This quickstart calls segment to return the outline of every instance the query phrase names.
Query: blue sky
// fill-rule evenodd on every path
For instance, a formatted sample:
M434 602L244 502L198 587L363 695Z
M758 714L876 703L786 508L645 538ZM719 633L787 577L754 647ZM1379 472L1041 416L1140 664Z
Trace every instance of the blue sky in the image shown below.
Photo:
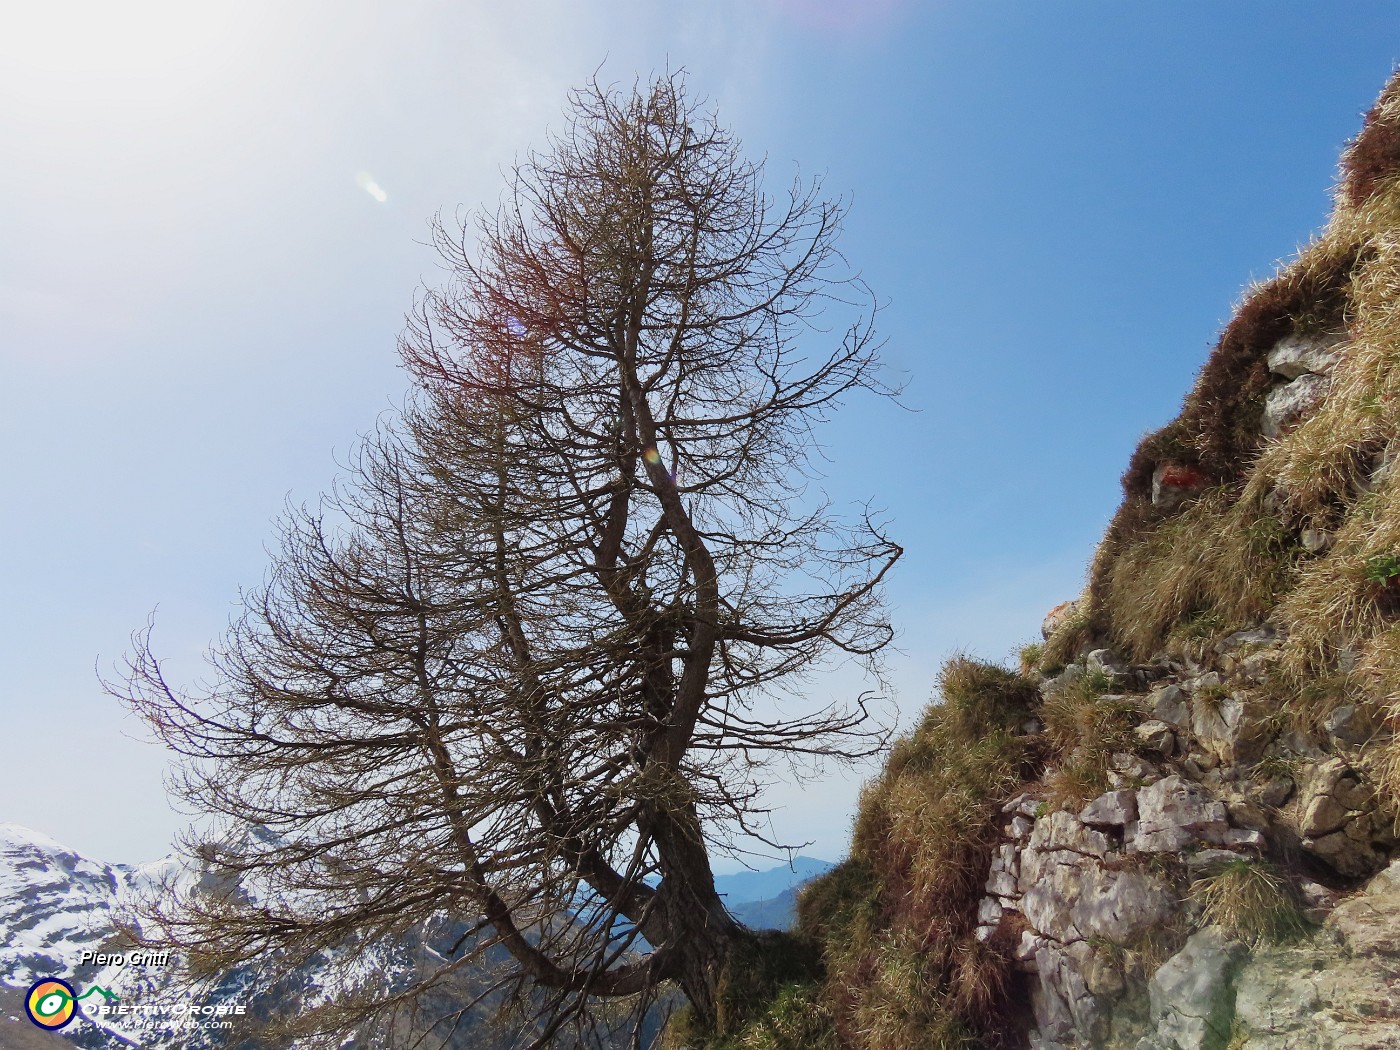
M163 854L181 818L163 800L164 756L98 687L94 666L109 668L158 605L158 643L176 680L198 678L201 653L230 617L240 587L258 584L283 500L314 500L356 439L403 394L393 343L416 288L441 279L425 227L433 212L496 202L510 161L559 124L567 90L598 68L606 81L682 66L779 185L798 171L853 199L842 248L882 299L888 362L907 375L909 413L858 402L827 430L832 495L886 506L907 554L889 588L902 651L890 659L903 719L918 715L941 660L960 647L997 660L1034 636L1044 610L1080 590L1086 563L1118 499L1117 479L1138 436L1171 418L1237 297L1325 222L1337 155L1400 57L1400 7L1378 3L933 3L815 0L684 3L476 2L89 2L28 5L0 38L0 364L3 516L0 520L0 819L24 823L104 860L139 861ZM860 777L844 776L800 792L776 792L775 831L826 858L843 853ZM819 696L854 686L840 676L812 687ZM381 203L356 182L364 172L385 190Z

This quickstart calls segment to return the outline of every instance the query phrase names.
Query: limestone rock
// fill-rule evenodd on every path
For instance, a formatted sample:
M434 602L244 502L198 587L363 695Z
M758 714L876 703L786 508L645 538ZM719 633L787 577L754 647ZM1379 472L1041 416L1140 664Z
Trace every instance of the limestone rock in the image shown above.
M1100 832L1089 829L1073 815L1062 811L1056 811L1038 820L1032 833L1027 853L1046 853L1063 851L1103 858L1112 847L1109 839ZM1022 856L1022 870L1024 875L1028 857Z
M1077 819L1084 824L1098 826L1123 826L1136 819L1137 813L1136 791L1130 790L1117 790L1105 793L1088 804L1080 813Z
M1325 728L1334 741L1345 745L1356 746L1365 744L1375 732L1374 721L1365 710L1355 705L1349 704L1339 707L1329 715L1324 724Z
M1200 839L1222 835L1228 828L1225 806L1201 786L1175 774L1137 791L1139 820L1134 849L1140 852L1164 852L1178 850Z
M1219 927L1209 927L1192 935L1183 949L1160 968L1149 983L1151 1010L1158 1042L1174 1050L1223 1050L1230 1040L1233 1008L1233 972L1236 964L1247 951L1243 945L1228 938Z
M1263 435L1271 440L1276 438L1314 412L1324 399L1331 385L1330 377L1307 373L1270 391L1266 397L1262 426Z
M1079 611L1079 601L1067 601L1057 605L1048 612L1042 622L1041 629L1042 637L1047 640L1062 626L1077 615Z
M1325 336L1289 336L1277 343L1266 356L1269 370L1291 380L1307 374L1330 375L1343 356L1344 337L1340 335Z
M1124 682L1129 678L1131 671L1127 664L1116 658L1110 649L1097 649L1088 653L1085 662L1086 669L1089 673L1098 672L1103 674L1116 683Z
M1191 729L1203 748L1225 763L1253 762L1262 754L1267 738L1256 709L1258 704L1240 693L1230 693L1220 696L1216 689L1209 692L1198 691L1193 697L1191 704Z
M1160 687L1150 695L1149 702L1154 718L1159 721L1174 725L1186 725L1190 716L1187 692L1176 684L1169 684Z
M1359 877L1373 873L1383 864L1384 856L1373 844L1378 830L1369 813L1375 798L1344 759L1333 758L1320 763L1315 767L1297 804L1301 813L1299 828L1304 848L1324 861L1342 876Z
M1175 751L1176 740L1171 728L1166 722L1156 719L1149 719L1138 725L1133 731L1144 747L1165 757L1170 757Z
M1277 640L1279 633L1277 629L1271 626L1266 625L1236 632L1228 636L1217 644L1214 648L1219 655L1236 650L1244 646L1260 646L1270 644Z
M1295 781L1289 776L1281 776L1270 780L1259 790L1259 800L1263 805L1275 808L1285 805L1296 789Z
M1241 970L1237 979L1236 1024L1246 1050L1291 1050L1298 1047L1339 1048L1370 1050L1400 1047L1400 866L1398 862L1371 880L1365 891L1336 906L1315 941L1295 948L1260 950ZM1303 887L1310 900L1318 895Z
M1021 793L1002 806L1002 813L1015 814L1028 818L1033 818L1038 808L1041 804L1041 800L1028 793Z
M1383 957L1395 960L1400 967L1400 861L1396 861L1370 882L1365 890L1340 903L1333 909L1324 926L1324 934L1343 947L1351 957ZM1400 1001L1394 1005L1400 1012Z
M1374 872L1385 858L1367 843L1359 842L1343 830L1315 838L1304 839L1303 845L1309 852L1323 860L1339 874L1350 877L1358 877Z
M1040 979L1033 988L1032 1004L1041 1036L1061 1044L1080 1045L1084 1042L1099 1042L1103 1033L1103 1015L1096 997L1090 993L1084 971L1093 949L1082 943L1065 947L1048 944L1039 948L1036 954L1036 964Z
M1340 830L1353 815L1332 796L1319 794L1313 797L1305 809L1300 829L1305 836L1314 837L1326 835Z
M1308 528L1304 528L1300 534L1300 545L1310 553L1316 554L1324 552L1332 546L1336 535L1330 531Z

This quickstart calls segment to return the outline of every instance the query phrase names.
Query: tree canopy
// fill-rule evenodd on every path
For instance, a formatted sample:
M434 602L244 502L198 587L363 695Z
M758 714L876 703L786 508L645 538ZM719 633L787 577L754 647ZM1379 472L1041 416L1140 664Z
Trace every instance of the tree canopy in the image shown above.
M837 515L815 486L816 427L853 391L892 392L880 379L872 297L835 248L843 207L800 181L772 197L734 139L668 75L624 92L593 84L573 95L570 122L548 148L518 164L503 206L468 227L435 223L435 242L453 277L417 302L399 348L415 389L404 413L363 442L343 483L317 507L289 512L271 574L213 653L214 683L193 693L170 686L143 634L120 692L183 759L176 791L199 811L267 833L199 847L241 892L184 896L153 909L160 936L215 969L258 959L285 967L333 948L348 965L406 929L446 914L465 924L457 945L403 987L367 987L301 1019L306 1029L338 1034L423 996L470 964L491 961L492 987L515 995L532 1046L599 1029L606 999L643 1011L664 986L678 987L703 1023L714 1023L724 966L755 938L729 915L715 889L710 855L766 831L761 792L777 761L866 755L883 739L862 698L782 715L774 693L800 694L802 677L840 657L874 663L892 636L880 585L902 551L868 511Z

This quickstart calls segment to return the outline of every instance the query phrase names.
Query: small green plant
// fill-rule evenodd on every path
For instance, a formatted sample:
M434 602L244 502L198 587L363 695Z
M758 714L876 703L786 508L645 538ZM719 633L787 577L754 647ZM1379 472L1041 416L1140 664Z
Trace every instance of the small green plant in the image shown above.
M1308 932L1309 926L1297 898L1286 882L1263 863L1240 858L1195 881L1191 889L1192 896L1201 906L1201 922L1206 925L1219 925L1231 936L1249 944L1292 942Z
M1278 557L1291 545L1292 537L1288 529L1278 518L1271 515L1263 515L1254 520L1245 530L1248 546L1251 552L1259 558Z
M1282 778L1295 779L1302 760L1298 757L1276 753L1266 755L1256 764L1250 774L1251 779L1259 781L1270 781Z
M1222 684L1211 684L1199 688L1193 695L1194 700L1218 709L1219 707L1229 695L1229 690Z
M1029 675L1041 669L1040 665L1045 649L1044 644L1032 642L1023 646L1018 651L1018 657L1020 670L1023 675Z
M1367 560L1364 572L1365 579L1374 583L1387 584L1393 579L1400 576L1400 554L1391 553L1373 556Z

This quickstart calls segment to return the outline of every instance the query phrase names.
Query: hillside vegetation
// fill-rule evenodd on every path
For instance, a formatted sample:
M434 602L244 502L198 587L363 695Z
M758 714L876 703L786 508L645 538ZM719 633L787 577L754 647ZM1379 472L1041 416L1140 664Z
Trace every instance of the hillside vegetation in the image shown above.
M1029 647L1017 672L958 657L940 675L941 702L930 708L863 795L849 859L802 893L796 937L781 950L816 964L754 962L754 972L731 975L732 1007L713 1032L673 1023L669 1046L787 1050L1056 1046L1277 1046L1252 1017L1271 992L1262 974L1292 951L1320 971L1324 949L1309 939L1322 923L1343 946L1367 935L1347 906L1395 853L1395 800L1400 797L1400 750L1390 729L1400 714L1400 197L1400 76L1388 85L1343 156L1332 219L1317 239L1243 299L1174 421L1140 442L1123 477L1124 499L1093 560L1087 592L1055 618L1044 646ZM1199 1016L1171 997L1185 972L1210 992ZM1054 899L1051 857L1074 868L1078 899ZM1308 1042L1326 1021L1307 1017L1291 1032ZM1349 956L1389 959L1395 945ZM1368 907L1387 897L1373 881Z

